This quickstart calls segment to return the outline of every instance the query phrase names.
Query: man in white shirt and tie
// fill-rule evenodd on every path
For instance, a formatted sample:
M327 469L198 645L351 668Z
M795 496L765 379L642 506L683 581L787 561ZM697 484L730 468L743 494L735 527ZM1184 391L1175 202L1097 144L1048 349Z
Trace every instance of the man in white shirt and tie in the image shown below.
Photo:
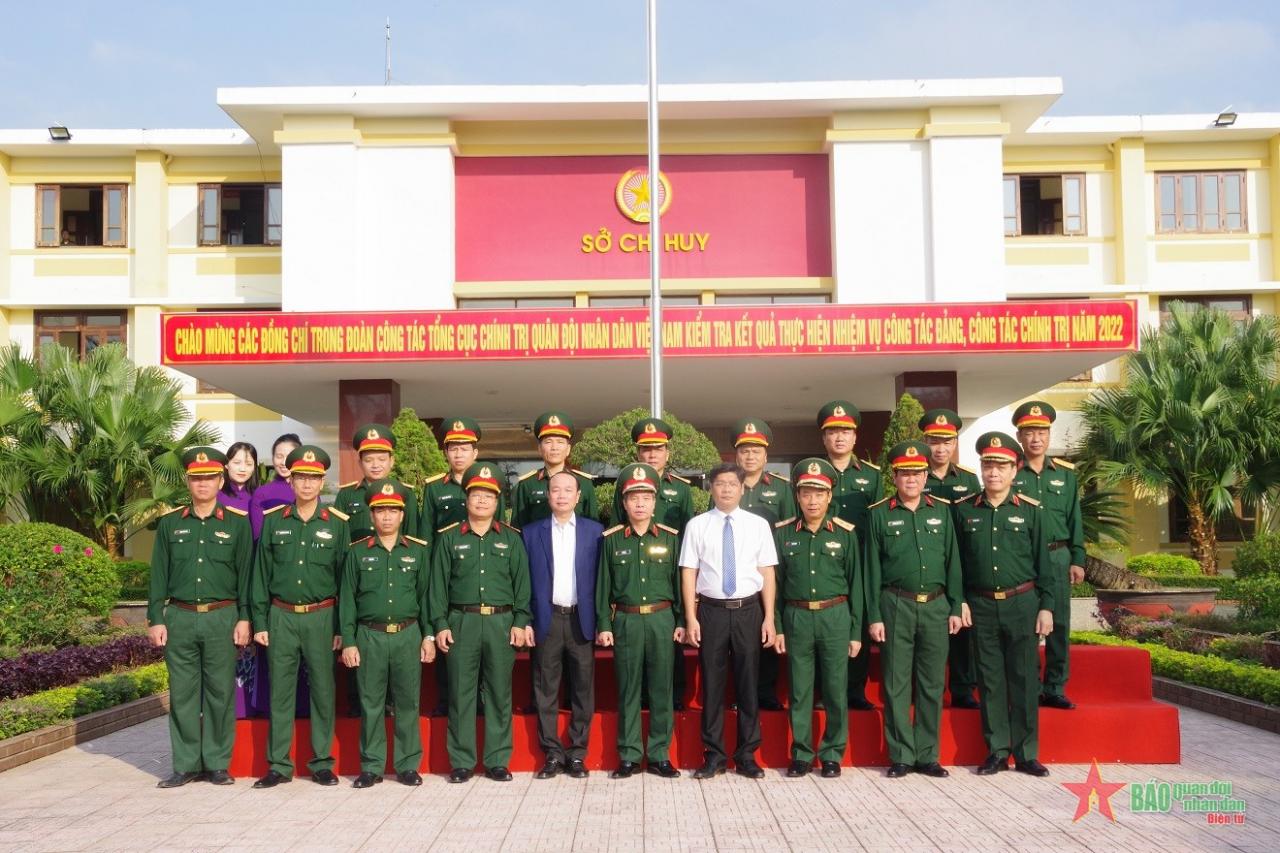
M715 467L708 475L714 507L691 520L684 531L680 560L687 641L699 649L702 678L702 734L705 762L694 774L695 779L706 779L726 772L728 756L723 741L726 679L731 665L737 702L737 743L734 755L736 773L753 779L765 776L754 756L761 740L758 713L757 677L761 648L773 648L776 638L774 617L776 549L769 522L739 507L745 488L745 471L734 463Z

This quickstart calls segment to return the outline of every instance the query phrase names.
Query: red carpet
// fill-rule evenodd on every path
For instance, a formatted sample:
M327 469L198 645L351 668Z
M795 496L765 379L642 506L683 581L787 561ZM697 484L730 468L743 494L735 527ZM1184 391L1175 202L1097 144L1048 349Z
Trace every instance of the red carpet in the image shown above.
M1040 709L1040 759L1046 763L1118 762L1123 763L1178 763L1181 758L1177 707L1152 700L1150 660L1145 650L1079 646L1071 648L1071 676L1068 693L1078 706L1074 711ZM593 770L616 766L616 691L610 652L597 651L597 711L586 765ZM986 757L979 711L943 709L940 762L946 765L976 765ZM887 766L882 711L850 712L850 742L844 765ZM259 776L266 772L265 748L268 726L267 719L242 719L237 722L237 739L230 769L234 776ZM337 726L337 774L353 776L359 772L359 720L345 716L346 671L339 665L339 716ZM761 712L763 743L757 758L765 767L785 767L790 759L788 712ZM671 761L681 768L697 767L702 761L698 709L694 707L678 714ZM544 759L537 745L535 716L516 713L511 771L535 771ZM446 773L451 769L445 751L446 719L420 717L425 750L422 772ZM515 708L529 704L529 661L525 654L517 658L515 677ZM308 719L296 722L295 759L301 774L310 755ZM686 700L691 706L697 695L696 652L686 655ZM435 678L429 667L424 673L422 707L424 714L435 704ZM873 651L868 698L881 705L878 654ZM731 752L734 739L734 714L726 713L726 742ZM785 700L785 668L778 689ZM568 712L561 712L561 730L568 726Z

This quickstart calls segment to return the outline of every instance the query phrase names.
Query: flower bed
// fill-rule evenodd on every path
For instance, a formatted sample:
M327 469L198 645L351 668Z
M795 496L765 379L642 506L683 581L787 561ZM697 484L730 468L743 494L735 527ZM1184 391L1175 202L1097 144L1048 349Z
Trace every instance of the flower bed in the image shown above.
M168 687L167 669L163 663L154 663L135 669L90 679L72 686L59 687L0 703L0 741L54 724L165 691Z
M131 634L118 637L96 645L71 646L51 651L31 651L12 658L0 660L0 700L5 700L75 683L88 678L157 661L163 657L163 649L153 645L147 635Z

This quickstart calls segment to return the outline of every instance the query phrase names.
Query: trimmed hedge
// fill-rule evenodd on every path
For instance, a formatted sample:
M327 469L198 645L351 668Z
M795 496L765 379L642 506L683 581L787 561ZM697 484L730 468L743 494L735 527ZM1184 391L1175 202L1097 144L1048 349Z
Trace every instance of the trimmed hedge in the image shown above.
M1163 588L1189 588L1200 589L1217 588L1219 600L1237 600L1236 588L1237 582L1236 578L1222 576L1194 575L1163 575L1153 577Z
M16 657L0 661L0 700L9 699L64 685L73 685L81 680L121 669L130 668L161 660L164 652L163 648L155 646L145 634L132 634L118 637L95 645L72 646L50 651L30 651Z
M149 598L150 566L149 562L141 560L127 560L115 562L115 570L122 586L118 596L120 601L145 601Z
M1148 577L1155 577L1163 580L1161 576L1171 575L1176 576L1194 576L1204 574L1198 562L1186 556L1153 552L1131 557L1126 563L1126 570Z
M1090 631L1071 632L1071 642L1078 644L1138 648L1145 649L1150 653L1153 674L1190 684L1220 691L1275 706L1280 706L1280 671L1267 668L1258 664L1226 660L1221 658L1169 649L1163 645L1124 640L1105 633Z
M0 740L9 738L91 713L162 692L168 688L168 678L166 666L162 661L125 672L94 678L73 686L55 688L25 697L0 703Z
M1239 610L1242 618L1264 620L1272 625L1271 630L1280 630L1280 574L1257 574L1238 581L1235 586L1240 606Z
M1252 539L1241 544L1236 551L1232 566L1236 578L1245 578L1268 574L1280 574L1280 533L1260 533Z

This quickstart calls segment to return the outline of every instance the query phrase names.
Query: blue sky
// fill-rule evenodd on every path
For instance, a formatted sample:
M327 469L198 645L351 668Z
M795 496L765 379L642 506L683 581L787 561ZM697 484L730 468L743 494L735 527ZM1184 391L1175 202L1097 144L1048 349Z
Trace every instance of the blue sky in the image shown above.
M645 0L420 0L416 2L295 2L283 0L207 3L60 0L6 5L0 42L0 127L43 127L58 121L74 127L223 127L232 124L214 102L218 86L380 84L383 76L383 21L389 15L393 26L393 78L398 84L621 83L645 81ZM1038 2L864 2L860 0L660 0L660 77L665 83L991 76L1062 76L1065 90L1052 114L1215 112L1231 104L1238 112L1280 110L1280 2L1210 2Z

